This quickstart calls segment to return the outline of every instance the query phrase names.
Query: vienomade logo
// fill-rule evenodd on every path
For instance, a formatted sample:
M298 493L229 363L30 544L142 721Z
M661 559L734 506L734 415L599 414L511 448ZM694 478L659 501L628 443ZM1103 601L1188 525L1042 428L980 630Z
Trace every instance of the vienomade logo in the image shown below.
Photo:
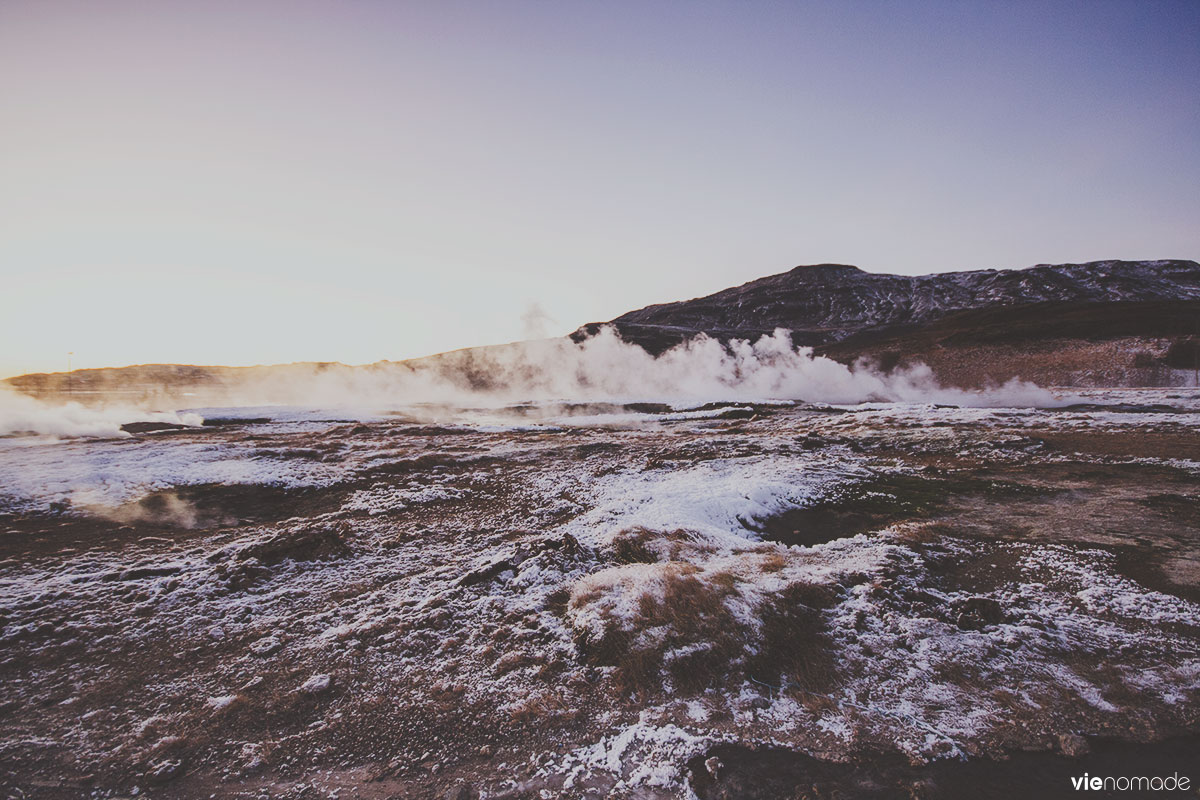
M1074 790L1113 791L1186 791L1191 785L1190 777L1180 776L1176 773L1167 777L1153 776L1117 777L1109 776L1105 777L1093 776L1085 773L1080 777L1070 777Z

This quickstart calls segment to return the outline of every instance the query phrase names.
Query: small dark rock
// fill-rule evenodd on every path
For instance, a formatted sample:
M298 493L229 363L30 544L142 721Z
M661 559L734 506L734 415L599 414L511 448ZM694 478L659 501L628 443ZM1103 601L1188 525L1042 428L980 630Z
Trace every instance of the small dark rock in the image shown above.
M936 796L936 787L933 782L927 779L919 779L914 781L907 787L908 797L912 800L925 800Z
M444 800L477 800L478 794L468 783L460 783L449 788L443 796Z
M146 422L134 422L121 425L121 430L130 433L144 433L168 430L179 430L189 427L181 424L161 422Z
M1082 756L1090 752L1090 746L1088 740L1084 737L1077 734L1068 733L1059 735L1058 740L1059 749L1064 755L1072 758Z
M1005 615L1003 607L995 600L984 597L972 597L956 605L958 612L956 623L959 628L977 630L989 625L995 625L1004 621Z
M491 582L507 571L514 569L514 562L509 559L500 559L500 560L476 569L463 575L458 582L459 586L467 587Z
M305 694L314 695L322 695L330 691L333 687L333 676L328 674L315 674L308 679L297 691Z
M254 560L249 561L240 563L222 564L216 570L217 575L224 580L231 591L241 591L250 588L270 576L271 570Z

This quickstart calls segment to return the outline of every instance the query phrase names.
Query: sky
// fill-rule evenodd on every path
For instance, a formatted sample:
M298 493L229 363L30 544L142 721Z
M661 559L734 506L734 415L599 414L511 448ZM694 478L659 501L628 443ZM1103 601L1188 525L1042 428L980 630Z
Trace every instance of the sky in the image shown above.
M0 376L75 368L163 362L236 365L311 360L363 363L565 332L648 304L691 298L807 263L836 262L901 275L1107 259L1200 258L1200 2L1056 2L655 2L193 0L0 0Z

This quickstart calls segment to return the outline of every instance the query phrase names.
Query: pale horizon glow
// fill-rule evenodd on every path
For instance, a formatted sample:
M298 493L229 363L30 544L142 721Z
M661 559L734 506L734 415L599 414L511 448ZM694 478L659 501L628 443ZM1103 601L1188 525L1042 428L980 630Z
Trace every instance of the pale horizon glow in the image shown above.
M1192 2L815 2L793 3L677 2L243 2L7 0L0 16L0 376L73 367L166 363L246 365L303 361L371 362L560 333L646 305L699 296L805 263L840 262L872 271L911 274L1112 259L1200 258L1200 4Z

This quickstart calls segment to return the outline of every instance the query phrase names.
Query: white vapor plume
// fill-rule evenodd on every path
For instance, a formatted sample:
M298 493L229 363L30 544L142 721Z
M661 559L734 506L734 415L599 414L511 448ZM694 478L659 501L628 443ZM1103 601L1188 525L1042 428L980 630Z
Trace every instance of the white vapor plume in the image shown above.
M524 337L529 340L542 339L548 337L548 326L557 321L549 315L539 303L533 302L521 316Z
M1069 402L1036 385L1014 379L1003 385L982 390L941 387L929 367L918 365L885 373L864 362L849 366L814 353L810 347L793 347L787 330L779 330L754 342L736 340L726 344L702 335L655 356L621 339L612 328L603 328L595 336L578 343L563 337L457 351L408 362L385 362L359 367L340 365L294 365L253 369L188 393L190 406L206 403L211 407L292 405L313 408L349 407L374 411L493 408L519 403L660 403L682 408L713 402L795 401L832 404L876 402L933 403L980 407L1049 407ZM204 419L192 412L153 411L126 405L93 406L77 403L51 404L11 391L0 390L0 436L21 433L100 437L127 436L121 425L141 421L199 425ZM181 404L185 397L158 397L155 405Z
M782 329L753 343L740 339L726 344L702 335L655 356L621 339L612 328L602 328L598 334L579 343L560 338L457 351L411 362L355 368L341 367L310 372L269 374L234 387L230 399L241 405L291 404L394 407L399 404L428 403L467 406L496 406L520 402L661 402L681 407L715 401L756 401L783 400L841 404L872 402L940 403L984 407L1054 406L1063 403L1049 391L1015 378L1002 386L977 391L942 387L928 367L920 365L884 373L865 363L850 366L813 354L811 347L793 347L788 332Z
M0 436L19 434L34 434L70 437L123 437L131 435L121 429L122 425L135 422L161 422L184 425L200 425L204 421L198 414L152 411L128 405L90 406L75 402L59 404L48 403L0 386Z

